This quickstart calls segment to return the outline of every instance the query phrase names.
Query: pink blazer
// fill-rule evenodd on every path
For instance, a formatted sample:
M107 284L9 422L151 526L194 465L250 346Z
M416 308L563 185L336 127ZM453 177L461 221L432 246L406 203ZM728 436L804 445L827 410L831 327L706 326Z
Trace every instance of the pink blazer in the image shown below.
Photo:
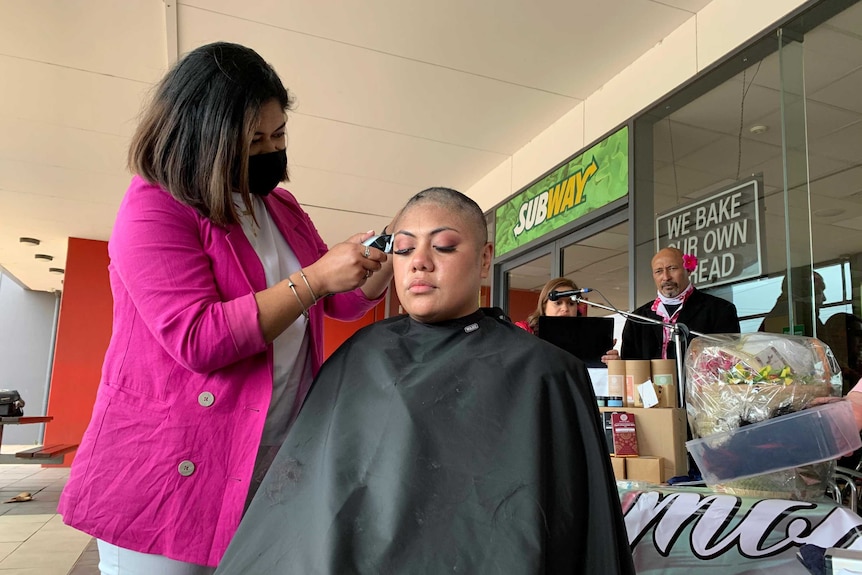
M193 563L217 566L240 520L272 390L272 346L265 343L258 322L254 293L266 288L264 269L240 225L218 226L158 187L135 176L120 207L109 245L109 272L114 302L113 333L106 355L92 417L79 448L58 507L66 524L121 547ZM328 250L310 220L290 193L278 188L264 200L276 224L303 267L315 261ZM322 323L324 314L342 320L356 320L377 303L358 290L325 298L309 311L314 374L322 364ZM301 389L300 402L308 390Z

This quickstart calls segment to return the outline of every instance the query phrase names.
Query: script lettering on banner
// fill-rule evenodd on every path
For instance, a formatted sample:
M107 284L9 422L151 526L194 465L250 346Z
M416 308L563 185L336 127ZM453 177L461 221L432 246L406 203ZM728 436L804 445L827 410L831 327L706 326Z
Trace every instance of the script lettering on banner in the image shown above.
M824 548L835 547L857 549L861 547L862 518L844 507L827 500L818 503L777 499L744 498L727 494L710 494L699 492L636 491L620 492L629 541L632 546L638 572L648 573L657 568L663 573L682 572L692 568L694 558L703 566L731 575L737 573L772 572L786 574L807 572L797 560L796 554L801 546L809 544Z
M698 268L689 276L697 287L710 287L760 276L762 272L763 250L761 215L763 209L762 190L762 178L758 176L737 183L690 203L682 205L658 215L656 219L656 248L675 247L698 258Z

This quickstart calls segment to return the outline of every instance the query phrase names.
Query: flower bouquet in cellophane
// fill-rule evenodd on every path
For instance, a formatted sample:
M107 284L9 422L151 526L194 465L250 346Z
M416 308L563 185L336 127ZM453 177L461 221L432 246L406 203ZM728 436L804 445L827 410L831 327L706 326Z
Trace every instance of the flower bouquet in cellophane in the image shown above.
M702 438L725 433L805 409L816 399L840 394L842 381L838 364L828 347L815 338L763 333L700 336L692 341L685 359L687 413L693 437ZM711 486L717 490L736 494L803 499L820 497L825 491L826 483L834 470L834 461L786 469ZM712 457L722 456L721 468L726 472L739 468L739 475L744 475L752 454L736 449L731 433L724 448L712 453ZM795 448L793 436L779 439L757 452L758 464L773 458L775 470L781 467L782 455Z

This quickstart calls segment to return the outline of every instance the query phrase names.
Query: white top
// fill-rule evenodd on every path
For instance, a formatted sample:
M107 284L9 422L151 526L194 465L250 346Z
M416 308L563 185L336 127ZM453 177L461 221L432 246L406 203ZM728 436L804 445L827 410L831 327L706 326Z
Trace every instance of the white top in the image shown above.
M296 395L302 381L312 379L310 348L306 319L301 314L273 343L273 395L267 415L261 441L261 446L276 446L282 444L299 407L296 403ZM237 204L240 208L242 229L260 259L264 269L267 287L273 286L301 269L301 265L274 223L262 199L258 196L251 196L258 225L249 214L244 213L244 207L237 193ZM297 289L303 297L307 288L301 283Z

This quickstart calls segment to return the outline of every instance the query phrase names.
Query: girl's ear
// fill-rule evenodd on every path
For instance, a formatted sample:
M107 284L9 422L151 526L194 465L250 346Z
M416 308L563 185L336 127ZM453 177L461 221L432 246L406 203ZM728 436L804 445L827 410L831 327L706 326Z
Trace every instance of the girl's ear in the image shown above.
M481 257L482 258L481 265L481 278L487 278L489 274L490 267L493 256L493 245L490 243L486 243L483 247Z

